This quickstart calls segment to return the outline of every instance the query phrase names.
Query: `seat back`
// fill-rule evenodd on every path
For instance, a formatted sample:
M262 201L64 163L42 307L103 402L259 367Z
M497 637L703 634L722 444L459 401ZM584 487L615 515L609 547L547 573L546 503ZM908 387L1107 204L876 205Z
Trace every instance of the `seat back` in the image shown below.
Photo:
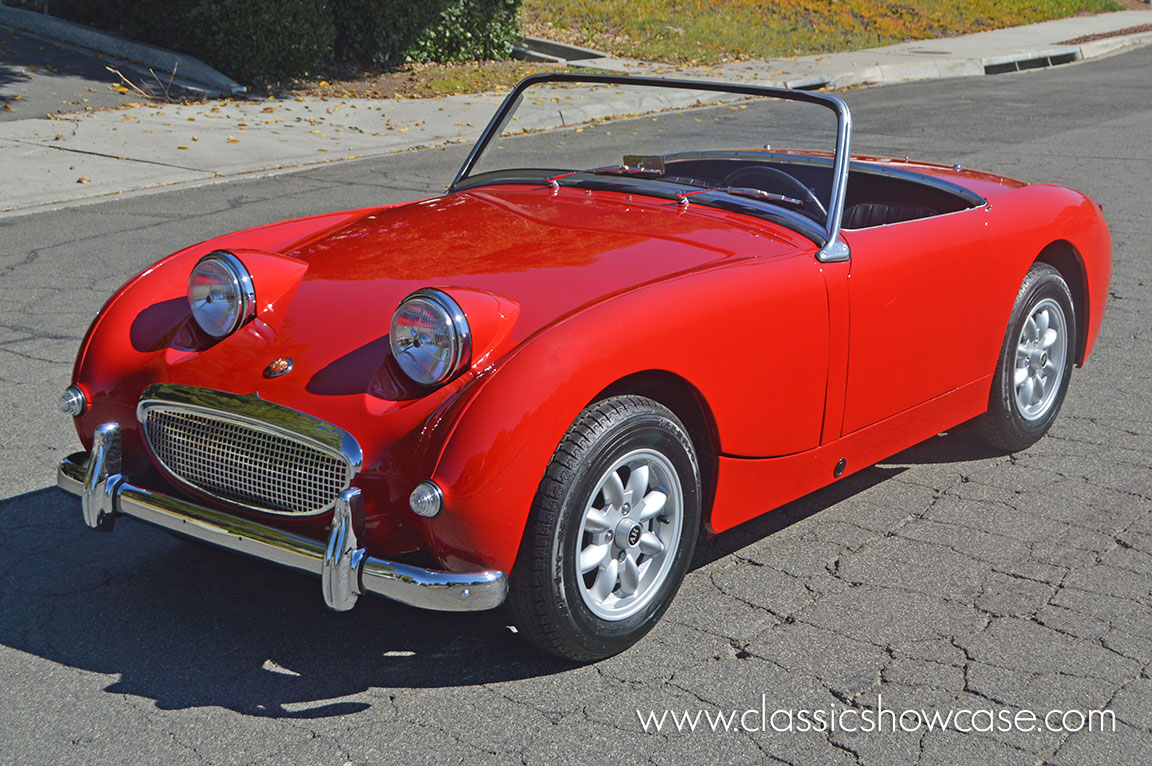
M918 219L937 215L938 211L919 205L892 203L881 203L867 202L853 205L847 208L843 216L842 227L849 229L858 229Z

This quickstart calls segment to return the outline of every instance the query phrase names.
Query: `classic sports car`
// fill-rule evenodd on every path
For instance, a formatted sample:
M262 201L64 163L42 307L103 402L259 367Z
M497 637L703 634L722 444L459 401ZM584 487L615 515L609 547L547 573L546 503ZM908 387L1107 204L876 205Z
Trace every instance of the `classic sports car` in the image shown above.
M438 610L484 610L506 604L520 633L547 651L583 662L609 656L639 641L667 609L689 566L698 533L719 533L971 418L988 442L1010 452L1044 435L1062 406L1072 367L1086 361L1100 328L1110 272L1111 241L1098 205L1076 191L952 167L849 155L850 110L837 96L763 87L613 76L550 74L525 79L504 101L446 194L417 202L321 215L225 235L180 251L141 272L110 298L84 339L61 408L73 416L83 447L58 465L58 486L81 497L84 521L100 531L127 515L183 535L319 575L326 604L346 611L366 592Z

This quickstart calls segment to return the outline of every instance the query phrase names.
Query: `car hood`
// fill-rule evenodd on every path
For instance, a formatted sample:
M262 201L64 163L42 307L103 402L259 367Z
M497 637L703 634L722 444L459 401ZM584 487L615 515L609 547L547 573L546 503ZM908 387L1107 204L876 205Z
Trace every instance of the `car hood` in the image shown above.
M378 211L370 211L326 235L287 250L287 254L309 263L299 301L311 293L338 290L348 298L341 302L367 304L388 316L403 296L421 287L464 288L487 291L515 301L520 307L520 337L566 314L612 294L738 256L780 253L790 243L767 226L739 225L734 215L716 215L703 209L686 211L672 201L633 198L623 194L565 189L549 192L535 187L509 186L453 194Z
M388 335L392 313L403 298L419 288L438 288L458 299L472 327L474 370L483 369L544 328L612 296L737 259L783 257L815 249L809 240L772 224L718 209L605 191L509 185L470 190L406 204L339 213L281 223L224 236L185 250L140 274L106 308L105 322L122 322L133 353L116 355L124 369L103 363L107 376L146 382L164 381L259 395L271 401L299 404L301 395L354 396L382 412L424 396L398 370L390 353ZM209 343L193 327L185 296L188 274L198 258L217 248L235 252L252 274L259 309L255 319L221 342ZM292 371L278 378L267 375L269 364L278 359L292 359ZM107 359L108 349L93 352Z
M203 365L212 357L227 357L228 365L245 364L257 381L266 363L280 355L293 357L298 371L315 376L335 360L370 345L375 355L386 354L389 323L394 309L407 294L424 287L494 296L493 311L502 311L507 326L489 334L497 356L549 324L618 293L737 258L778 256L812 248L810 241L774 226L719 210L609 192L505 186L456 193L412 203L315 219L311 227L292 222L214 241L210 245L230 248L250 265L260 304L275 303L258 355L249 365L235 354L253 344L240 333L200 355ZM277 256L307 266L298 273L257 257L274 249ZM469 314L469 322L483 324L494 319ZM274 286L261 295L261 282ZM286 279L299 281L289 287L279 283Z

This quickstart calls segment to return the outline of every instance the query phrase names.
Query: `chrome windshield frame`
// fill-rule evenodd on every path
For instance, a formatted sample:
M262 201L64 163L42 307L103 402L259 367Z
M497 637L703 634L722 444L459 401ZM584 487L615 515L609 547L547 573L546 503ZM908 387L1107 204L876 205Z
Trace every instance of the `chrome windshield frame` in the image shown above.
M545 73L530 76L518 83L502 102L468 155L447 191L452 194L466 180L480 157L494 139L499 136L529 87L551 82L575 84L620 85L705 91L771 98L821 105L833 111L838 122L833 165L833 176L827 218L824 224L826 239L816 256L822 262L848 261L851 253L840 235L850 162L851 114L847 104L837 95L765 86L731 84L708 81L607 74Z

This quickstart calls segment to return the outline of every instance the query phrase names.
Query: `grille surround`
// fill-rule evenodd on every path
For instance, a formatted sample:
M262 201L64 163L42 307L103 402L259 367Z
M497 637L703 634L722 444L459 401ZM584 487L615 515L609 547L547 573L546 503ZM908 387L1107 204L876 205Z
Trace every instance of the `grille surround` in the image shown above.
M312 516L331 511L343 490L348 489L361 467L361 453L354 439L341 429L306 414L250 396L168 384L148 388L136 411L148 450L156 464L173 481L197 493L234 506L261 513L297 517Z

